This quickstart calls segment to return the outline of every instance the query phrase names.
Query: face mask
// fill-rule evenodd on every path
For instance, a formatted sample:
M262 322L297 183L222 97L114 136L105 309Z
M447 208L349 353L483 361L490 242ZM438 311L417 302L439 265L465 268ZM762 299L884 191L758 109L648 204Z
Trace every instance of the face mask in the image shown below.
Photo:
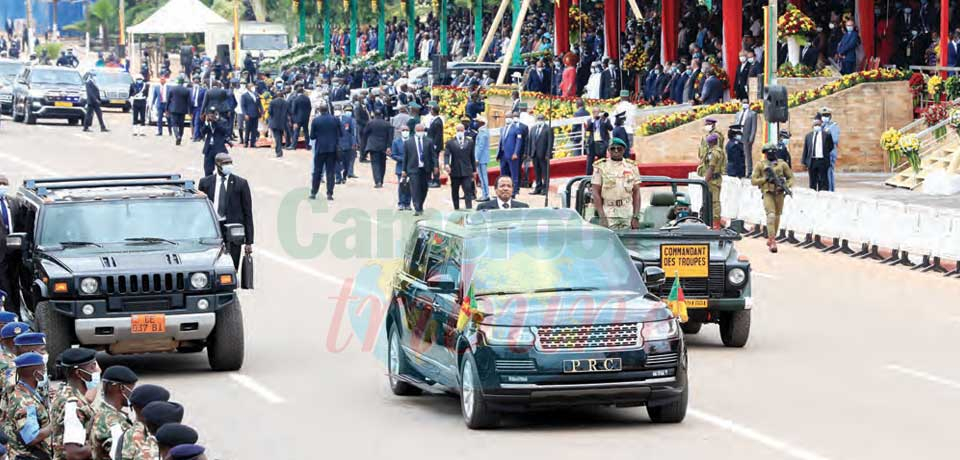
M740 135L735 135L734 138L735 140L740 141L742 138L742 136Z
M34 376L37 380L37 389L45 388L49 385L49 381L45 372L35 373Z
M908 14L912 12L912 9L908 7L909 8L904 8L904 12Z
M407 131L403 131L401 134L402 139L406 140L407 139L410 137L410 133Z
M226 164L222 166L221 167L221 171L223 175L229 175L232 173L233 169L233 165L231 164Z
M783 146L787 146L789 143L789 139L784 139L779 142L781 142Z
M747 59L749 63L753 63L755 62L755 58L751 58L753 57Z
M822 126L815 126L813 127L814 131L818 132L822 130Z
M706 125L704 128L705 131L708 132L708 133L713 131L714 129L714 125L710 124L712 125Z
M831 117L829 116L823 116L822 119L823 122L826 123L830 121Z
M98 387L100 383L100 379L101 375L100 372L90 373L86 371L81 372L87 373L90 377L90 381L84 380L85 388L89 391Z
M688 216L690 214L688 210L682 210L676 212L677 219L681 219Z
M6 185L0 185L0 197L2 197L6 195L8 190L8 186Z
M747 59L746 57L742 56L740 56L739 59L741 63L745 62Z
M338 111L334 113L334 116L339 117L343 114L342 113Z
M854 27L852 26L847 26L846 29L848 32L852 32L854 29Z
M426 133L424 132L417 132L416 134L417 138L421 138L421 139L425 137L426 135Z

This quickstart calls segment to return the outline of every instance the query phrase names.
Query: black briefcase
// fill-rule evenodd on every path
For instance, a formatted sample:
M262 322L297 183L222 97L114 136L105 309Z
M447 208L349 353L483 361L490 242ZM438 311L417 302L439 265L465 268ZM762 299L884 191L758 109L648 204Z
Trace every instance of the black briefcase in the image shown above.
M241 289L254 289L254 268L252 254L247 254L243 256L241 263L241 276L240 285Z
M399 182L399 193L402 194L407 194L407 195L411 194L410 181L409 176L402 176Z

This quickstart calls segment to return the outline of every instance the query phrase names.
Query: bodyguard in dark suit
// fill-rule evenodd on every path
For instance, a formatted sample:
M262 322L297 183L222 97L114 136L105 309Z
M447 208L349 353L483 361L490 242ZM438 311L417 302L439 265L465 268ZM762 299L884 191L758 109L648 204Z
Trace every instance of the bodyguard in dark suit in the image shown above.
M233 173L233 163L231 157L226 153L216 154L216 174L209 174L200 180L198 187L212 202L222 227L227 224L242 224L245 231L244 254L251 254L254 241L254 223L252 211L252 199L249 184L245 179ZM241 249L240 245L228 242L224 231L225 245L233 260L236 269L239 269Z
M176 140L176 145L180 145L182 140L185 123L185 118L186 114L191 112L190 90L185 85L182 76L178 81L177 85L168 88L169 96L167 109L170 114L171 123L173 124L174 135Z
M434 147L433 156L433 164L439 165L439 154L443 145L443 141L444 123L439 114L439 107L435 105L431 107L431 114L433 117L427 130L427 135L431 140ZM429 185L435 188L440 187L439 171L433 177Z
M822 130L822 124L821 120L814 120L813 125L813 131L807 134L805 138L802 159L803 165L808 169L809 175L809 187L814 190L829 190L828 171L830 167L830 153L834 147L833 139L830 133Z
M738 100L743 100L748 99L748 82L749 76L752 66L747 61L746 53L741 51L740 58L740 63L737 69L734 85L735 91L735 95Z
M702 104L707 105L715 104L722 101L723 97L723 89L722 84L716 76L711 74L706 77L703 84L703 88L701 96Z
M232 109L228 102L228 93L222 88L222 84L215 79L210 90L205 92L201 109L204 113L208 112L210 107L214 107L222 119L227 119L228 114Z
M88 132L95 112L102 132L107 132L108 130L104 124L101 107L100 91L92 76L87 78L85 83L86 97L86 104L85 108L86 112L83 124L83 131Z
M312 111L312 106L309 97L305 95L303 86L299 84L295 87L296 94L294 97L290 109L291 113L292 135L288 149L296 149L301 131L306 139L308 135L308 128L310 125L310 118Z
M427 136L423 124L417 124L416 129L416 136L406 141L404 145L403 170L402 175L409 178L413 205L417 216L422 215L424 204L428 190L427 180L432 173L438 174L438 166L433 161L432 153L434 149L431 139Z
M382 112L379 111L374 113L374 118L368 122L363 131L360 137L366 142L363 146L363 151L367 152L370 158L375 188L382 188L385 172L387 151L391 150L391 146L394 136L394 130L391 124L385 120Z
M857 61L857 48L861 42L858 34L854 28L854 24L852 20L848 20L846 24L846 31L838 45L836 53L841 63L841 74L844 75L854 72Z
M533 161L535 176L535 184L533 194L547 194L548 186L545 181L549 162L553 155L554 133L550 126L546 125L544 114L537 114L537 124L532 127L530 131L530 146L529 144L530 155Z
M517 113L515 112L510 114L505 125L501 130L500 142L496 159L499 161L501 174L508 177L512 178L514 182L514 190L518 189L520 185L520 168L521 160L524 156L525 146L527 139L521 127L522 124L517 119Z
M335 176L338 145L343 134L341 124L337 118L330 114L329 106L320 104L319 115L312 120L309 131L309 138L313 143L313 169L310 198L315 200L321 181L321 171L325 171L326 181L327 200L333 200L333 191L335 183Z
M6 235L24 230L20 212L22 208L20 201L9 193L9 179L5 176L0 174L0 289L7 293L3 306L6 311L19 313L19 300L20 280L19 276L20 266L19 253L6 253Z
M603 72L601 76L601 86L600 91L601 95L601 99L611 99L619 96L620 81L619 83L620 75L612 61Z
M250 148L255 147L258 136L258 129L259 119L262 114L262 107L259 98L256 93L254 84L250 83L248 86L248 90L241 98L241 109L244 119L244 124L245 138L241 139L244 146Z
M357 150L359 147L359 130L350 105L346 105L343 114L339 116L339 120L342 126L342 136L339 141L339 153L337 174L338 183L344 183L349 176L355 177L353 168Z
M276 157L279 158L283 156L282 147L283 149L283 134L286 130L288 118L288 102L282 97L279 96L272 99L268 108L269 120L269 126L273 139Z
M215 158L218 153L228 153L226 146L228 145L232 146L229 141L230 132L230 128L225 121L220 119L220 115L212 106L205 114L201 128L201 135L203 138L204 175L207 176L213 173L215 166Z
M586 175L593 175L593 163L599 158L604 157L608 145L610 140L610 134L613 128L607 116L603 115L599 109L595 109L594 114L594 118L587 126L585 136L591 149L588 153L586 168Z
M472 209L472 201L474 193L473 186L473 176L477 169L474 151L474 141L465 135L465 129L463 125L456 125L456 136L447 142L445 148L445 159L446 169L450 179L452 201L455 210L459 210L459 203L460 199L459 192L463 190L466 209Z
M728 140L725 149L727 161L727 165L725 173L729 176L739 178L747 177L746 170L746 158L744 150L744 146L742 140L742 132L740 126L732 126L728 132Z
M203 104L206 94L206 90L201 83L200 76L193 78L193 85L191 89L191 96L190 100L191 104L192 120L192 141L200 141L200 124L198 121L203 113Z

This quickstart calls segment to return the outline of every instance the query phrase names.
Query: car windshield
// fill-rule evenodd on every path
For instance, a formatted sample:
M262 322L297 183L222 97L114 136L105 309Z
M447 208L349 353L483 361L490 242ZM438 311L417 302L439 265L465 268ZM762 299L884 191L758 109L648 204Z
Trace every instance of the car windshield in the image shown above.
M241 36L241 48L247 50L284 50L288 48L287 34L246 34Z
M617 237L612 233L585 227L577 229L549 229L541 228L518 231L494 231L468 240L464 263L466 272L472 264L474 268L472 279L475 294L501 293L506 294L572 290L641 291L645 289L637 269Z
M127 200L93 203L69 203L50 205L43 210L40 234L38 239L39 245L48 246L69 242L126 243L132 238L160 238L173 241L218 238L216 221L206 200L147 199L143 200Z
M3 79L7 81L11 81L17 76L24 66L25 65L21 63L9 62L0 62L0 79Z
M133 83L132 77L127 72L118 72L116 73L107 73L95 74L95 80L97 84L101 86L120 85L128 86Z
M31 83L38 84L61 85L83 85L79 72L72 70L35 69L30 74Z

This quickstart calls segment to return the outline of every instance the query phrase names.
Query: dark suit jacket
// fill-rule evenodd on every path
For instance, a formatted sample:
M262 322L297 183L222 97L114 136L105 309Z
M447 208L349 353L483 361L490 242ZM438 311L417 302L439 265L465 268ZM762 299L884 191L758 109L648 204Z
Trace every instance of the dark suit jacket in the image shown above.
M619 96L618 92L619 86L619 72L615 70L611 73L609 69L604 69L601 78L601 84L600 93L601 99L610 99Z
M421 174L429 174L438 166L433 163L433 157L430 153L434 148L431 139L426 135L422 140L422 160L424 164L423 169L419 168L418 155L417 151L416 138L412 137L405 142L404 147L404 158L403 169L408 175Z
M248 116L258 118L261 116L262 112L261 104L256 95L248 92L241 97L241 111L244 116Z
M201 109L206 95L206 89L202 87L197 87L200 85L196 85L192 88L190 88L190 99L191 109L195 111ZM196 103L194 97L196 93Z
M339 144L340 138L343 134L343 129L341 123L332 115L328 113L314 117L311 123L309 133L309 139L315 140L315 152L320 153L331 153L336 152Z
M529 145L528 151L531 158L540 159L552 158L553 154L553 149L554 137L553 130L545 123L542 125L535 125L530 128Z
M611 130L612 131L613 127L609 120L601 117L600 119L591 119L587 127L586 137L588 142L600 142L609 143ZM598 122L600 125L600 132L596 134Z
M202 153L205 155L215 155L218 153L228 153L226 146L227 140L230 136L232 129L227 125L226 121L221 120L216 123L209 124L205 123L201 126L200 131L204 144Z
M101 104L100 91L93 79L88 79L85 83L86 96L87 104L92 107L99 107Z
M801 58L800 60L801 64L811 69L815 69L817 65L819 58L819 51L816 47L811 44L803 48L801 52Z
M186 114L191 112L190 90L187 87L179 85L175 85L168 88L168 102L167 109L170 113L177 114Z
M443 120L439 117L434 117L427 129L427 137L430 138L435 149L434 153L438 154L443 144Z
M226 199L226 214L224 223L229 224L239 223L243 225L245 230L245 244L254 244L254 222L252 212L252 201L250 188L248 182L235 174L231 174L227 180L226 196L220 196L221 201ZM198 189L207 195L212 203L215 196L216 178L215 173L201 179L198 185Z
M471 177L476 170L476 162L474 152L474 142L468 137L464 135L464 141L462 145L457 141L456 136L446 143L445 154L445 162L450 168L450 177Z
M749 73L751 69L751 64L744 62L738 66L734 86L735 84L735 94L738 99L746 99L748 96L748 83Z
M272 99L268 108L269 120L269 129L277 129L281 130L286 128L288 119L288 104L286 100L281 97Z
M722 101L723 97L723 89L722 84L719 79L711 75L705 79L703 91L702 90L703 99L702 103L706 105L714 104Z
M221 113L230 111L231 107L228 103L228 96L227 91L222 88L212 88L206 92L202 106L202 109L205 113L209 107L215 107L217 111Z
M300 126L305 126L309 124L312 107L309 97L304 94L296 94L292 100L290 110L292 122Z
M815 132L810 132L805 136L802 158L801 162L805 167L809 169L815 154L814 136ZM834 146L833 138L828 131L825 130L820 132L820 137L822 145L822 150L823 158L829 160L831 151L833 150Z
M361 138L365 139L364 151L384 152L390 147L393 140L394 130L390 123L385 120L378 118L369 121L362 131Z
M483 202L477 205L477 210L480 211L495 210L499 210L499 202L497 198L492 198L491 200ZM519 208L527 208L530 207L526 204L516 200L510 200L510 209Z
M0 223L0 267L5 267L10 261L6 249L6 237L9 233L13 233L21 231L25 231L26 226L22 216L24 208L19 199L11 195L7 195L6 198L8 208L8 212L14 227L8 232L3 223Z

